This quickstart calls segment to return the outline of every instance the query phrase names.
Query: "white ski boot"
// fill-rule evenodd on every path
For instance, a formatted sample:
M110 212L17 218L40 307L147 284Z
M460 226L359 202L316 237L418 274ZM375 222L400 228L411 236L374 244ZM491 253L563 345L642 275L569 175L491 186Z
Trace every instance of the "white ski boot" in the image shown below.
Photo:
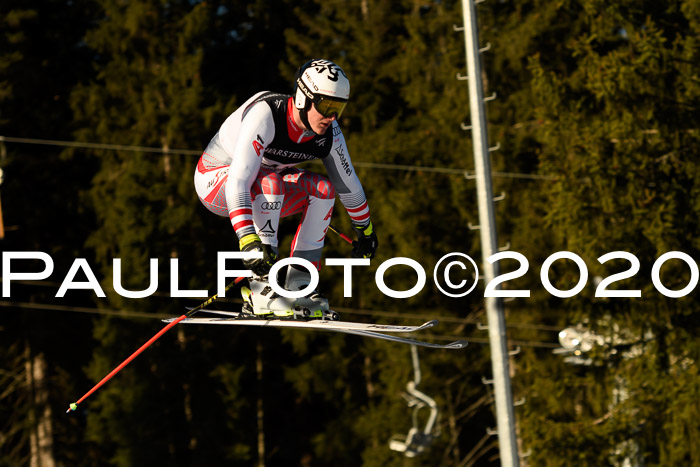
M260 317L278 317L312 319L322 319L339 320L337 312L329 310L328 299L316 291L314 291L305 297L295 298L284 297L274 292L269 284L267 276L263 277L254 276L249 280L250 288L245 287L241 289L244 302L242 310L244 314L250 314ZM300 271L290 266L287 273L287 278L284 288L290 291L296 291L306 288L310 282L310 275L305 271Z

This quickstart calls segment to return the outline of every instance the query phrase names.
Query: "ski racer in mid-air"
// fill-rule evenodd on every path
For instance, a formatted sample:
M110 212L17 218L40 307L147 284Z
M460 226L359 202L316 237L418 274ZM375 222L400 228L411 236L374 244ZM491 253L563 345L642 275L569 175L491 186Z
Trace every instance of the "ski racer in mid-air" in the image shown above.
M352 257L373 258L378 244L364 191L351 162L345 140L337 121L348 103L350 87L348 77L339 66L329 60L313 59L301 66L296 73L293 96L266 91L255 94L226 119L201 156L194 173L194 183L199 199L211 211L221 216L228 216L239 241L240 251L262 252L262 258L243 260L244 266L255 274L250 279L250 291L244 289L244 312L262 316L292 316L304 309L304 316L323 317L329 308L328 299L316 291L302 298L292 299L277 294L269 287L268 274L278 255L279 218L301 213L301 220L291 246L291 256L306 259L320 270L323 245L332 215L336 193L350 217L358 238L353 244ZM287 267L284 289L296 291L307 288L311 279L309 271L294 264ZM297 168L298 163L320 158L325 166L328 177Z

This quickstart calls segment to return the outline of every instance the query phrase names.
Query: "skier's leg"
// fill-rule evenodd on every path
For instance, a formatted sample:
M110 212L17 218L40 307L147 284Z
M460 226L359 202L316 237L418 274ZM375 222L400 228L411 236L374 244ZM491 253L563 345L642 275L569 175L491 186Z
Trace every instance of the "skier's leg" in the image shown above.
M254 209L256 228L259 234L274 230L274 238L276 247L276 233L280 216L285 217L299 212L303 215L292 245L292 256L303 258L311 262L315 267L320 268L321 254L333 207L335 192L329 180L322 176L299 170L286 171L283 180L282 197L283 203L274 221L271 212L264 214L258 209ZM250 291L244 289L244 299L248 305L244 305L244 310L260 315L288 316L298 314L314 317L328 317L328 300L315 290L306 297L296 298L281 297L272 291L266 278L252 278ZM284 288L293 291L304 289L310 282L310 275L306 269L289 266ZM256 199L263 194L266 203L277 203L274 193L279 193L278 178L266 185L262 183L253 195ZM265 229L266 224L271 228Z
M335 197L335 191L331 182L324 176L310 172L299 170L294 173L286 174L284 178L287 194L287 199L282 214L284 216L299 212L303 213L302 218L293 240L291 256L305 259L320 271L321 265L321 257L326 235L332 214ZM309 284L311 279L310 274L306 269L300 266L290 265L287 270L285 285L286 290L301 290ZM329 309L328 299L317 291L313 291L310 295L298 301L305 307L325 311Z
M284 199L284 184L281 176L273 172L261 170L251 189L251 194L254 223L258 234L263 242L277 248L277 233L281 209ZM195 187L200 200L209 210L220 216L229 217L229 210L226 203L225 186L228 174L229 167L208 168L200 161L194 175ZM250 288L241 288L244 299L243 312L262 315L272 315L287 316L291 314L292 305L289 298L281 302L270 295L270 290L267 278L253 277L249 280Z
M282 176L275 172L265 169L261 169L256 179L251 188L251 193L253 216L256 231L262 242L271 245L277 253L278 239L277 234L279 227L279 220L285 198L285 186Z
M260 237L263 243L270 244L276 251L278 242L277 235L281 210L285 196L285 187L281 175L265 169L261 169L251 189L251 195L253 216L256 232ZM208 210L220 216L229 217L229 210L227 206L225 188L228 175L229 167L207 168L200 161L194 175L194 182L196 191L201 202Z
M251 188L251 193L253 216L256 232L263 243L271 245L278 253L278 240L277 233L279 229L279 220L285 198L285 187L281 174L262 168ZM279 296L273 292L269 285L268 276L262 277L252 276L249 281L250 289L242 289L244 301L243 311L263 316L267 315L288 316L293 314L293 299Z
M227 217L229 216L224 187L228 176L229 167L206 168L201 158L194 173L194 181L195 189L200 200L205 207L210 211L220 216Z
M322 252L335 201L335 190L329 179L321 175L301 170L296 170L292 173L286 173L284 177L285 189L287 194L282 212L283 217L302 212L302 218L293 240L291 256L306 259L320 270Z

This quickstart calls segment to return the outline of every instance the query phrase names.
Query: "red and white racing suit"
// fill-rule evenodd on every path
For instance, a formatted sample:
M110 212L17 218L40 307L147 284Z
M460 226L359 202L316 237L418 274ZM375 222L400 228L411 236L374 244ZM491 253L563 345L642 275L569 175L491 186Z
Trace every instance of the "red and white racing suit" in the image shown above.
M335 120L323 136L303 130L294 123L292 111L294 105L291 96L262 91L252 97L226 119L201 156L194 174L194 184L200 200L211 211L222 216L228 216L239 239L249 234L257 233L263 242L277 249L278 245L277 235L280 217L301 213L301 221L292 244L292 256L304 258L319 268L324 239L331 219L336 193L356 226L369 225L370 215L364 191L352 165L344 137ZM328 177L296 168L299 163L320 158L325 166Z

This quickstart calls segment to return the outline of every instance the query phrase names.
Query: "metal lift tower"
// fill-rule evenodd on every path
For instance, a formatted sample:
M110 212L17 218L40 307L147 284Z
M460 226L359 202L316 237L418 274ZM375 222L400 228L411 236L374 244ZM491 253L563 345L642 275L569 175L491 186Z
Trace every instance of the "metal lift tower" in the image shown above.
M498 275L497 263L491 264L485 259L498 252L490 161L483 91L475 0L462 0L471 121L479 217L482 251L484 280L487 284ZM503 303L502 299L497 297L485 297L485 303L487 315L496 409L497 427L501 465L508 466L519 466L519 459L515 429L514 411L510 378Z

